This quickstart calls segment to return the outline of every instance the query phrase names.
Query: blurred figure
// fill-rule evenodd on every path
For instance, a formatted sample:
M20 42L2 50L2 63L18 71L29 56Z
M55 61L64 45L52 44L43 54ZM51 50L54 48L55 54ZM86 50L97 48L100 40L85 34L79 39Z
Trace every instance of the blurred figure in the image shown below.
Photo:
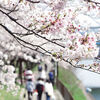
M38 78L36 86L36 89L38 93L37 100L41 100L43 91L44 91L44 80L42 78Z
M32 75L33 74L30 68L26 68L28 69L24 72L24 76L27 82L28 79L32 79L33 78Z
M32 70L28 67L27 70L24 71L25 82L26 88L28 95L28 100L32 100L31 97L32 99L32 94L34 90L35 87L33 83L34 78ZM26 95L25 93L24 98Z
M54 95L53 88L52 84L49 79L47 79L45 85L46 98L46 100L48 100L55 99Z
M32 100L32 95L35 88L34 83L33 85L32 79L28 79L26 83L26 89L28 93L28 100Z
M41 72L42 70L42 66L38 66L38 72Z
M41 71L39 77L45 80L46 80L46 74L45 70L42 70L42 73Z
M49 79L52 84L53 86L54 84L54 76L53 71L50 71L49 74Z
M45 70L42 69L42 66L40 66L40 70L38 70L38 78L41 78L45 80L46 78L46 74Z

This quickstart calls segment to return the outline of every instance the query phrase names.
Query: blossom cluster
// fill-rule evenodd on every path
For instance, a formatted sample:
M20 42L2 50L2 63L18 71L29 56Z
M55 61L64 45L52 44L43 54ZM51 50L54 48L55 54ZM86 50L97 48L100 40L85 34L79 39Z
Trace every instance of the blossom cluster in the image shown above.
M15 84L15 80L17 76L16 72L15 74L14 71L15 70L14 66L10 65L4 65L0 70L0 89L3 89L5 85L6 87L7 85L7 92L11 91L15 91L11 93L13 93L13 95L17 95L18 90L19 92L20 87Z
M30 49L28 52L28 49L22 48L23 47L18 44L16 42L15 44L11 42L13 41L6 42L4 41L0 41L1 43L1 47L5 50L1 51L0 52L0 59L4 59L2 60L0 60L1 63L0 64L4 65L5 62L9 62L9 60L13 60L12 59L17 57L18 58L22 58L26 60L27 61L33 62L37 63L40 59L38 55L37 55L35 60L32 56L33 52L31 54ZM5 55L4 53L5 51Z

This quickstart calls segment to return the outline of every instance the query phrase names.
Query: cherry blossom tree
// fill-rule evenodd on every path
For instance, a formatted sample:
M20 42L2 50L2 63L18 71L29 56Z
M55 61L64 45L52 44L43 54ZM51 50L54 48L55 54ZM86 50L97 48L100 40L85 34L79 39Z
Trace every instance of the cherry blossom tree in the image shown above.
M79 65L78 62L83 59L92 58L97 57L99 48L98 49L96 45L97 37L100 37L99 32L95 32L90 30L90 28L96 26L97 28L100 24L98 24L96 19L100 17L100 4L98 1L84 0L42 0L38 1L30 0L0 0L0 27L2 31L1 30L2 35L5 31L3 30L5 30L9 33L11 38L10 40L15 42L9 44L9 42L6 43L7 40L1 41L1 48L6 51L10 51L9 52L10 57L7 58L5 54L5 59L9 59L8 58L18 56L25 58L23 59L28 59L32 62L34 62L34 60L31 56L33 51L35 51L42 54L54 57L58 60L63 60L71 65L76 68L80 68L98 73L100 73L100 63L96 62L92 63L93 64L85 65L83 64ZM26 52L31 50L30 55L29 57L26 53ZM27 49L23 48L25 47L29 49Z
M17 92L19 88L15 84L15 79L18 75L14 73L15 67L11 65L10 64L12 60L18 58L26 60L32 62L37 62L41 59L38 55L35 60L32 56L34 53L38 53L43 55L50 56L55 58L59 61L60 60L62 60L68 63L72 66L76 68L80 68L94 72L99 73L100 73L100 63L94 61L93 63L88 65L82 64L78 64L79 60L97 57L98 53L98 49L96 45L97 38L98 39L100 39L99 31L97 32L91 31L90 28L95 27L99 27L100 24L97 23L98 19L100 16L100 4L98 0L94 1L88 0L44 0L37 1L29 0L0 0L0 23L1 29L0 31L1 35L0 44L0 67L0 77L3 77L0 81L2 84L1 86L0 84L0 88L3 88L5 84L6 86L7 84L7 91L12 90L14 90L13 94L16 95ZM5 36L9 34L9 38ZM11 77L14 76L13 78Z

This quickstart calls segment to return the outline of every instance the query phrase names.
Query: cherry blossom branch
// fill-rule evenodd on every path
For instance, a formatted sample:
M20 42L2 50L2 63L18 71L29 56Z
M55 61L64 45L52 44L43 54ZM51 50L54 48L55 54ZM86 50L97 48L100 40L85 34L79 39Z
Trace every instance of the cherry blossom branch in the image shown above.
M50 41L54 41L63 40L61 38L59 39L53 39ZM42 46L46 44L50 42L48 41L44 43L39 46Z
M39 51L38 50L38 48L39 48L46 52L47 53L55 57L52 53L37 45L34 45L23 40L18 37L17 37L5 26L1 24L0 25L1 26L15 38L19 43L25 47L30 48L28 49L34 50L41 53L43 54L45 54ZM74 64L76 65L73 64L71 59L66 59L68 60L62 59L64 61L70 64L72 67L77 68L83 69L88 71L100 74L100 72L94 71L96 70L91 69L91 65L89 68L84 68L84 65L82 68L82 65L80 65ZM34 49L21 43L22 41L24 43L33 47L37 47L36 49ZM21 42L19 42L20 40Z
M50 52L38 45L34 45L21 39L13 34L13 32L12 32L5 26L1 24L0 25L1 26L9 33L16 39L17 39L22 42L33 47L36 47L37 50L39 48L47 53L51 54L51 52Z
M43 37L43 36L38 34L32 30L31 30L27 28L21 24L16 21L18 20L12 17L3 11L1 9L0 12L1 12L11 19L11 20L24 29L31 32L35 35L50 42L59 46L63 48L65 48L65 46L59 44L46 38L47 37ZM40 32L40 31L39 30L39 32Z
M54 41L50 40L45 37L43 37L43 36L38 34L39 32L43 32L41 30L37 32L34 32L34 30L31 30L27 28L18 22L17 21L16 19L11 16L7 13L4 12L4 11L0 11L7 16L14 22L18 25L22 27L24 29L28 31L28 33L26 33L26 36L30 34L32 35L33 34L43 39L47 40L47 41L60 46L64 48L65 47L60 45ZM43 48L40 46L31 44L28 42L27 42L16 36L18 34L14 35L16 33L14 33L10 31L8 32L11 32L14 38L20 42L21 42L30 46L32 46L28 48L35 47L37 51L39 47L39 49L41 49L46 52L48 53L47 50L45 51L44 48ZM78 65L77 67L77 63L75 66L72 62L72 60L68 60L70 59L64 61L68 62L70 65L71 65L76 68L82 68L85 69L86 68L83 68L85 66L81 67L83 66L80 66ZM90 67L86 70L90 70L91 72L91 67ZM49 54L53 55L50 51ZM47 27L46 26L46 28L47 28ZM25 34L24 33L24 35L25 35Z
M62 60L70 64L72 67L81 69L95 73L100 74L100 71L97 71L93 70L91 66L90 65L87 69L87 67L85 68L84 66L75 64L75 66L70 59L65 60L65 59Z

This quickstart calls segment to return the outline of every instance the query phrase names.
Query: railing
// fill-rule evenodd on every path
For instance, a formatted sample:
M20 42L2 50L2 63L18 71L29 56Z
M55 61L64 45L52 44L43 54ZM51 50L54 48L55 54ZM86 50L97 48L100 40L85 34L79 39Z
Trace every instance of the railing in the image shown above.
M57 88L60 92L62 95L64 99L65 100L74 100L71 95L68 91L66 87L65 89L65 87L60 80L56 79L56 84Z

